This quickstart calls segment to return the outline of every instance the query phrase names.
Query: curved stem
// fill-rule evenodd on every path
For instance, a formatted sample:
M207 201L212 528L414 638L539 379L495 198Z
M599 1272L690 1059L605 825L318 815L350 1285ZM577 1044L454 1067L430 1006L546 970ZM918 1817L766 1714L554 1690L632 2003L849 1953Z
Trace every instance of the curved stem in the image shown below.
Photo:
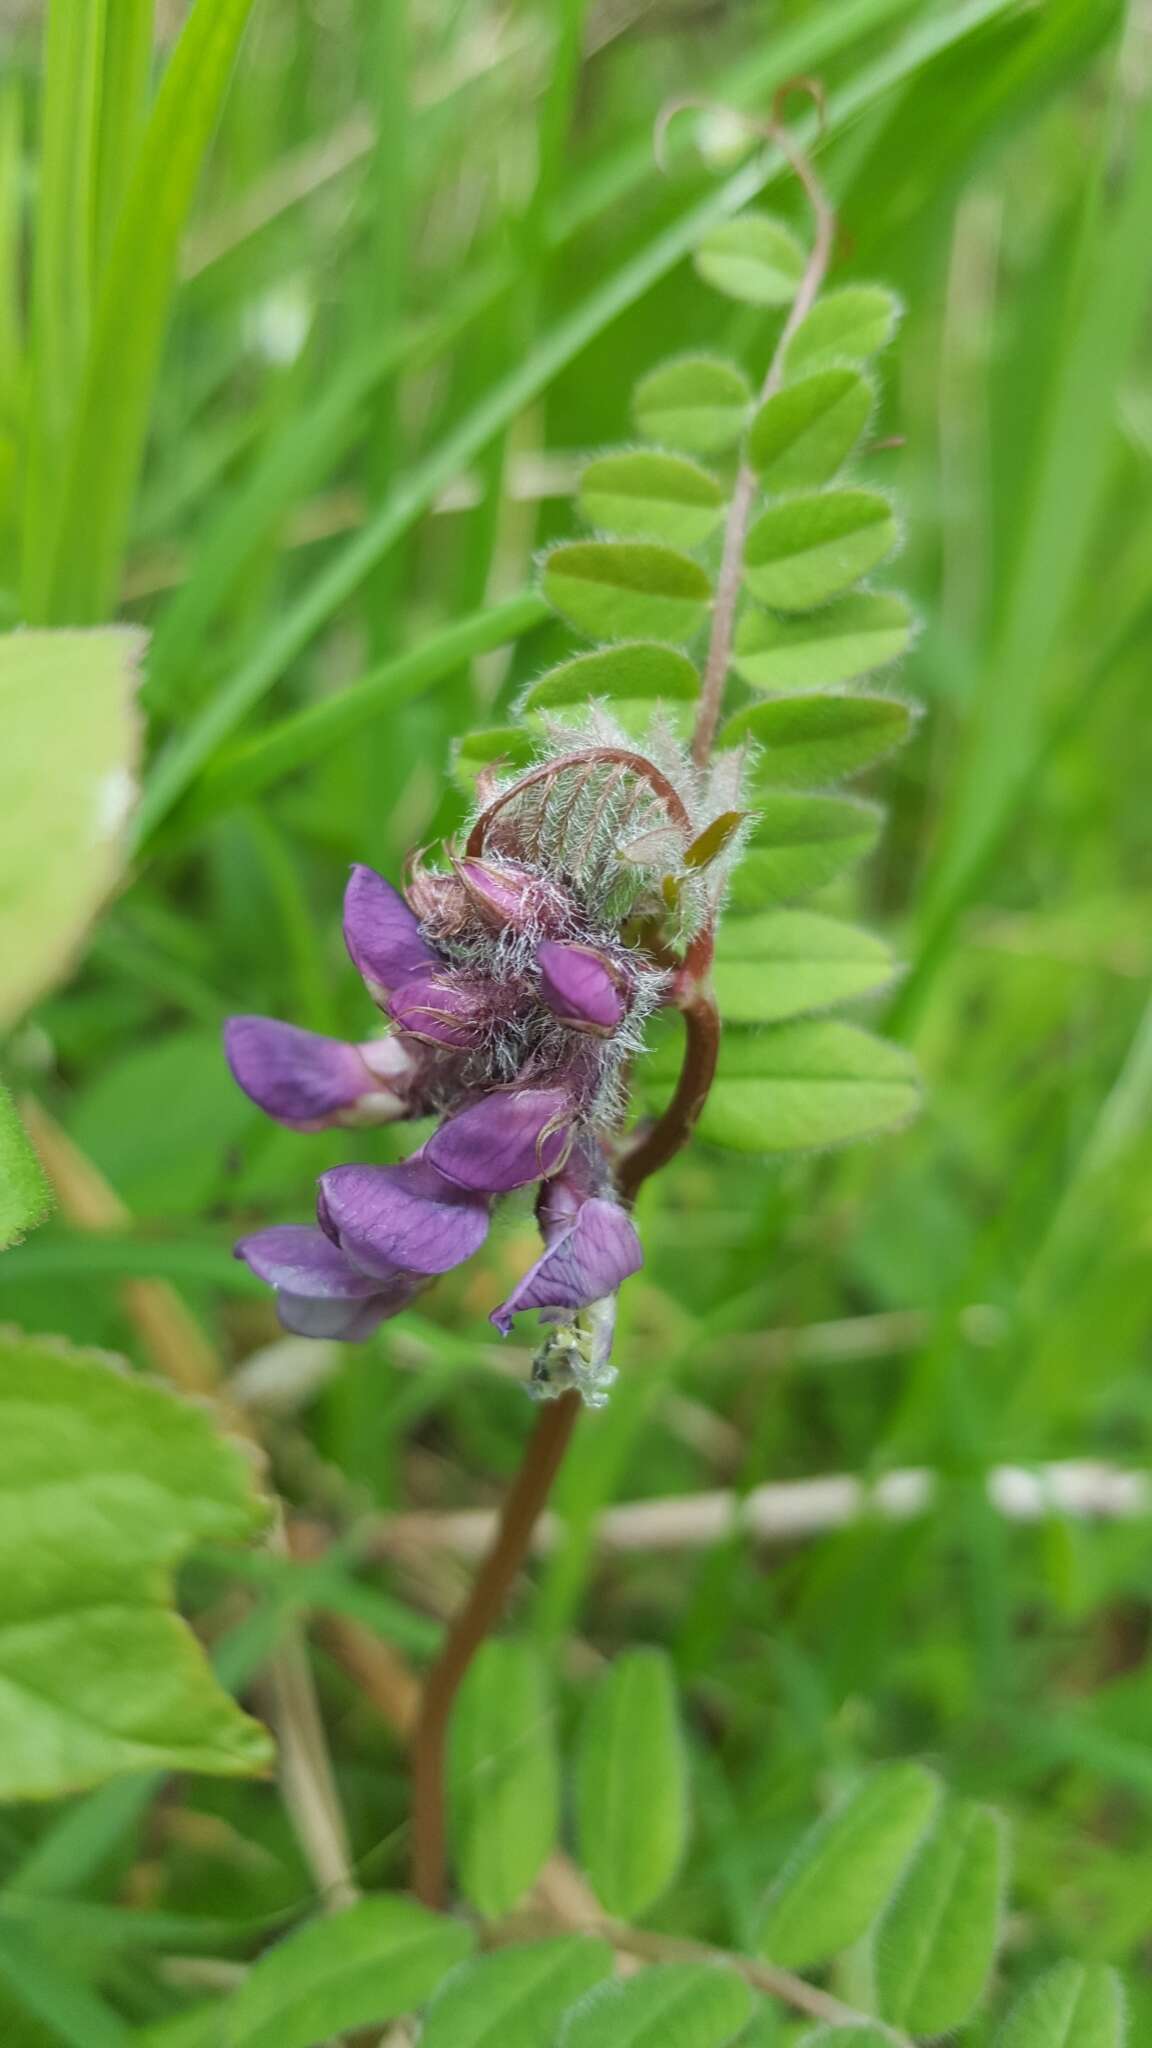
M494 1542L477 1575L463 1609L451 1625L446 1642L425 1683L413 1743L413 1887L421 1902L435 1910L444 1906L446 1881L445 1762L448 1724L455 1697L476 1652L500 1618L570 1440L581 1406L579 1394L570 1391L541 1409L515 1480L503 1506Z
M701 768L707 763L715 740L729 664L736 611L742 584L745 546L758 483L757 474L745 460L739 469L727 520L702 689L692 748L694 762ZM780 124L774 120L765 130L787 158L807 194L815 220L815 237L800 286L784 325L759 394L759 406L772 396L782 383L785 357L792 336L810 311L827 274L835 237L835 216L821 184L804 153L793 144Z
M720 1018L715 1000L709 989L698 989L682 1007L685 1041L681 1070L673 1097L655 1125L622 1160L615 1176L622 1199L631 1204L645 1179L664 1166L687 1144L706 1102L715 1075L720 1043Z

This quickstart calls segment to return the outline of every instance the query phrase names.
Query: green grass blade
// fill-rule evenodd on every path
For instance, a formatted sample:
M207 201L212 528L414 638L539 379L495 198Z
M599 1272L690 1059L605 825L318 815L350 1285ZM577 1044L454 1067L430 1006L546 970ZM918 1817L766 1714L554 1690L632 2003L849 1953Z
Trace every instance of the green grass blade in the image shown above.
M50 1949L23 1917L15 1920L0 1917L0 1978L6 1980L25 2009L47 2025L55 2037L69 2048L128 2048L130 2033L109 2004L77 1977L68 1973L54 1947Z
M146 121L154 34L154 0L112 0L106 19L103 56L103 78L96 156L96 205L95 238L96 259L99 264L108 251Z
M743 208L784 171L777 153L751 161L657 235L570 314L545 334L527 356L401 481L370 520L305 591L284 620L216 696L147 791L137 819L137 845L145 844L218 744L231 733L291 663L359 587L375 565L457 475L601 333L692 251L705 229ZM1014 0L971 0L971 4L914 30L895 52L880 59L834 99L827 116L830 133L843 127L946 46L983 26Z
M60 522L47 573L32 587L29 617L88 623L106 616L112 607L175 277L179 243L253 0L197 0L167 68L135 164L109 256L75 424L69 436Z

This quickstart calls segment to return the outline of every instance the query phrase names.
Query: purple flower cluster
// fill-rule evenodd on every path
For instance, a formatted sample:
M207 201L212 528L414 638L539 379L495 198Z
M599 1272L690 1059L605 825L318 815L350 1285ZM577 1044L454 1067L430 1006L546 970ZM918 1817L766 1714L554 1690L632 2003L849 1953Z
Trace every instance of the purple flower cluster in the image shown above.
M637 1232L613 1193L605 1142L619 1094L618 1076L661 986L644 957L609 931L590 929L587 907L542 869L504 857L454 860L451 871L417 870L404 896L369 867L355 867L346 893L344 929L349 954L393 1029L383 1037L353 1046L262 1017L236 1017L226 1026L226 1052L235 1080L265 1112L295 1130L372 1125L435 1114L440 1119L431 1137L402 1165L342 1165L319 1177L316 1226L281 1225L244 1237L236 1252L275 1291L280 1319L289 1330L315 1337L361 1340L435 1278L472 1256L487 1236L494 1198L536 1182L543 1252L491 1318L505 1335L518 1311L540 1310L551 1328L536 1371L545 1392L576 1383L594 1399L607 1380L615 1291L643 1262Z

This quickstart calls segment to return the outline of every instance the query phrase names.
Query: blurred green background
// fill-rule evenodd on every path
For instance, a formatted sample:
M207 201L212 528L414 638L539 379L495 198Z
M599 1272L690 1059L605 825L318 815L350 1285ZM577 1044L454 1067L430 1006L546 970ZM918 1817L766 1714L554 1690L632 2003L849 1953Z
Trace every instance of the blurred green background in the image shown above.
M673 349L716 348L762 370L773 321L705 293L685 259L692 212L750 159L725 106L764 112L784 77L814 72L828 89L829 132L818 159L841 215L837 278L880 275L904 293L908 317L885 373L882 473L908 519L901 573L924 627L897 683L927 708L914 745L874 779L890 824L865 877L827 898L896 936L911 969L882 1026L915 1044L927 1081L919 1124L855 1153L760 1164L695 1148L644 1195L645 1273L631 1285L613 1404L584 1427L560 1487L564 1540L536 1573L522 1624L556 1650L569 1704L598 1660L635 1639L667 1644L685 1684L704 1812L666 1924L740 1945L783 1847L861 1760L918 1754L1013 1817L1018 1865L1007 1974L1065 1952L1129 1964L1138 1997L1152 1932L1152 1524L1144 1517L1011 1519L988 1504L989 1468L1084 1458L1143 1473L1152 1436L1152 947L1147 640L1152 620L1152 122L1152 18L1145 0L930 5L918 0L255 0L180 255L158 375L134 351L140 308L126 297L83 443L55 423L80 385L106 241L85 212L94 281L53 306L51 267L91 197L41 145L77 105L43 92L40 10L5 7L0 115L0 587L9 622L135 618L150 628L149 772L132 879L103 917L74 979L19 1026L6 1055L9 1080L36 1095L131 1210L132 1229L94 1241L57 1220L0 1264L1 1317L141 1357L124 1276L172 1279L232 1365L276 1338L269 1303L229 1254L241 1228L308 1216L315 1173L338 1158L390 1156L387 1137L294 1136L266 1124L231 1084L218 1047L224 1016L254 1010L357 1038L372 1022L338 936L343 875L360 858L398 879L406 851L450 831L466 801L446 779L451 739L501 710L568 643L530 594L534 551L574 526L568 495L581 453L626 438L632 381ZM316 1384L267 1426L279 1486L301 1510L340 1526L363 1510L488 1504L517 1460L527 1408L483 1317L532 1241L530 1215L510 1209L483 1258L365 1346L314 1360ZM242 1954L249 1924L302 1898L311 1881L267 1788L190 1782L147 1827L131 1816L80 1867L88 1897L235 1920L215 1952ZM939 1474L929 1512L759 1543L745 1535L617 1555L595 1538L605 1506L913 1465ZM397 1877L406 1794L397 1744L321 1650L316 1667L357 1850L378 1882ZM375 1630L419 1657L464 1568L433 1555L345 1583ZM172 1996L156 1963L114 1950L99 1966L141 2020ZM210 1633L237 1599L232 1564L204 1561L187 1590ZM681 124L666 174L652 160L656 114L686 92L718 106ZM2 1861L16 1871L52 1818L33 1811L0 1822ZM138 488L120 406L148 427ZM161 54L183 9L160 9ZM802 217L780 178L770 203Z

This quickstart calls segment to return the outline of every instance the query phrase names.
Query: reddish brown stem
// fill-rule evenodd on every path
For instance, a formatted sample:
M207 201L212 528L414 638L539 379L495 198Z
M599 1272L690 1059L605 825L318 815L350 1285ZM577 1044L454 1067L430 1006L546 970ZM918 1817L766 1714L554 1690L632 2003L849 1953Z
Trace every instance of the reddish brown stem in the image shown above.
M715 1075L720 1043L720 1020L714 997L708 989L698 989L682 1009L685 1041L681 1070L674 1095L658 1121L622 1161L617 1172L617 1183L622 1199L632 1202L642 1184L652 1174L667 1164L687 1143L703 1109Z
M570 1391L541 1409L515 1480L503 1506L494 1543L481 1567L463 1608L452 1624L442 1650L425 1683L413 1745L413 1888L423 1903L436 1910L444 1906L446 1890L445 1760L448 1724L454 1700L472 1659L502 1614L566 1450L581 1407L580 1395Z

